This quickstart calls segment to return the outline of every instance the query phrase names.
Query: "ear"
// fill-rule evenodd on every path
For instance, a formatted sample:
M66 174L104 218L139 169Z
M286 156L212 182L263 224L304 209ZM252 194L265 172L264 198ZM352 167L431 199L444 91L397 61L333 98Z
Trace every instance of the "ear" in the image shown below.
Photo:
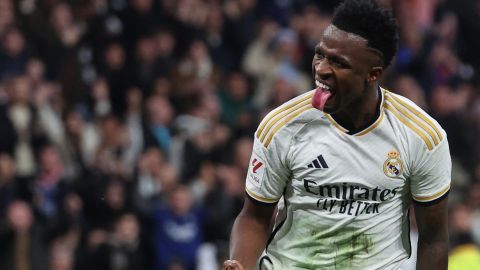
M373 83L377 82L381 75L382 75L383 71L383 67L379 66L375 66L377 67L372 67L372 68L368 75L367 82L369 83Z

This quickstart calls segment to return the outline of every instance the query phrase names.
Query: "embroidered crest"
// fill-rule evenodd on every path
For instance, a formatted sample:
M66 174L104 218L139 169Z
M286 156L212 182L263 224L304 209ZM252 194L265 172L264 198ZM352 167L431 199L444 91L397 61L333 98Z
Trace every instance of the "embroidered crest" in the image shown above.
M402 174L403 170L403 163L401 159L400 158L400 154L397 150L392 150L387 153L387 159L384 163L383 167L385 175L392 178L398 177Z

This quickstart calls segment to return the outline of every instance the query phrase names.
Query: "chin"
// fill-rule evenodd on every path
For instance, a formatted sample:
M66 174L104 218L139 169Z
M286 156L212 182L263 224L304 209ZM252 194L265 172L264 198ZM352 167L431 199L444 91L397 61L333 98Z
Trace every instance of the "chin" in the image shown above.
M323 110L324 113L333 114L337 112L338 111L335 107L325 106Z

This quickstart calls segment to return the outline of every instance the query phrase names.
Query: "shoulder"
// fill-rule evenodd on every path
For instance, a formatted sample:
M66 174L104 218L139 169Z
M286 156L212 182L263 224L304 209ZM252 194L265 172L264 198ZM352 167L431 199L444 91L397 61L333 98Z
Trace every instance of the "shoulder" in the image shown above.
M392 115L395 120L408 131L408 134L422 143L430 151L437 147L442 141L446 140L446 134L440 124L422 109L413 102L407 98L391 92L387 90L384 90L385 96L385 106L386 112Z
M286 131L289 135L291 130L293 126L299 126L294 124L308 123L313 118L307 113L310 111L317 111L312 107L311 103L314 92L313 90L296 97L284 103L267 114L261 122L255 134L256 138L267 148L273 139Z

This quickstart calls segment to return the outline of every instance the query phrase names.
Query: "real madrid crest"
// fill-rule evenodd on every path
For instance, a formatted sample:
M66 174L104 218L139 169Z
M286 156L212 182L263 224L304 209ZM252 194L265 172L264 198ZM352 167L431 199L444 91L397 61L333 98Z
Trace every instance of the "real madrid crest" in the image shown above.
M401 159L400 158L400 154L397 150L392 150L387 153L387 159L384 163L384 173L389 177L393 178L398 177L402 174L403 170L403 163Z

